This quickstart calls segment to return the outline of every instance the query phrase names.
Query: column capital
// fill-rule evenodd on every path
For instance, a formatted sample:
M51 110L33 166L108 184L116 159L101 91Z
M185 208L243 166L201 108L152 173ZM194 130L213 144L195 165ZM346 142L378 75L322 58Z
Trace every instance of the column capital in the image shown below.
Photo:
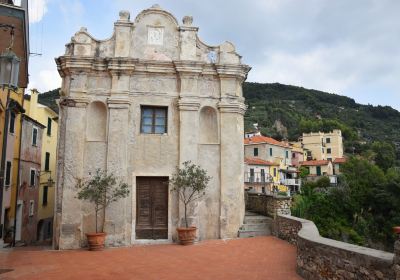
M200 107L200 103L198 101L194 100L182 100L181 98L178 102L178 106L180 111L198 111Z
M235 113L239 114L244 115L247 107L246 106L244 103L236 101L234 102L232 102L222 101L218 103L218 107L221 113Z
M113 109L127 109L129 108L131 104L130 100L122 98L108 98L107 100L108 108Z
M85 108L90 102L91 101L87 98L83 97L64 97L66 98L62 98L59 103L60 106L70 107L74 107Z

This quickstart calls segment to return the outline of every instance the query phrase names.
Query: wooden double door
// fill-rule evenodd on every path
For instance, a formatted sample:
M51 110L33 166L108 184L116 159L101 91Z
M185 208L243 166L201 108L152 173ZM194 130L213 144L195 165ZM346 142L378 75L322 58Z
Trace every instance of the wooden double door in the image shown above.
M168 239L168 177L137 177L136 182L136 239Z

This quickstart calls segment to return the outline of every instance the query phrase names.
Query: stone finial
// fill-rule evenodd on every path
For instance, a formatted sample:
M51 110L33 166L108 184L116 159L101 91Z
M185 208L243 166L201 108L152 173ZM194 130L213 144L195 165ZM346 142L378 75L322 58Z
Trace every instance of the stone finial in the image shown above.
M193 17L191 16L184 16L182 20L183 24L186 26L191 26L193 21Z
M153 9L161 9L160 5L159 4L155 4L150 7Z
M130 12L125 10L123 10L119 12L120 21L129 21L130 19Z

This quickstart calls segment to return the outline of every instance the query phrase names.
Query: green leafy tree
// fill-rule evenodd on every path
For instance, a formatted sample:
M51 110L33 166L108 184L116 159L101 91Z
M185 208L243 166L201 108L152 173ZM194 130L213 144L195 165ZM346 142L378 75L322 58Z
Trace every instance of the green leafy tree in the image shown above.
M125 183L119 182L118 184L116 177L112 173L108 174L100 169L97 169L94 175L87 179L78 179L76 187L77 187L79 191L77 195L77 199L86 200L93 203L95 212L95 220L96 234L98 231L98 215L99 211L103 211L101 232L104 232L105 220L105 211L108 206L113 202L115 202L121 198L127 197L129 193L129 186Z
M205 193L205 189L206 189L211 178L207 174L206 170L203 169L199 166L194 164L189 161L185 161L182 168L177 167L176 171L170 180L170 184L173 186L172 191L178 192L179 199L183 202L184 206L184 212L185 224L187 228L189 227L187 217L187 206L192 202L202 197Z
M394 166L396 159L396 152L395 148L392 144L385 142L377 141L372 144L372 149L375 153L375 163L381 168L385 171L389 168L393 166Z

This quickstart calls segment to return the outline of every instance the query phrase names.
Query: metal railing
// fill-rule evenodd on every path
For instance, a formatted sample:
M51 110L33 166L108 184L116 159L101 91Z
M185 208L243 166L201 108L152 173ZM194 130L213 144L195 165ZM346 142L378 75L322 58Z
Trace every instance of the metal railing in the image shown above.
M265 174L260 172L253 172L255 173L249 172L245 172L244 177L244 182L247 183L269 183L273 182L273 178L269 174Z

